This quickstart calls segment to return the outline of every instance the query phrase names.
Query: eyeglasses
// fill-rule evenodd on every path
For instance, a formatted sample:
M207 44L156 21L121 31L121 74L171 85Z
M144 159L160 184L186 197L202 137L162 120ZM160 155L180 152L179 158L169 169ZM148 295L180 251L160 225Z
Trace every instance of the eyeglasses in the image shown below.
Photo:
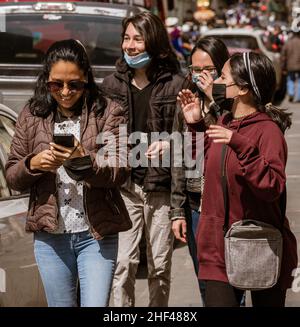
M75 81L70 81L67 83L61 82L63 81L48 81L47 83L47 87L50 92L57 93L62 91L64 87L64 86L66 83L68 89L71 93L75 93L81 91L86 87L87 83L86 81L74 80Z
M208 66L202 67L190 65L189 67L188 65L189 70L191 73L195 73L199 74L206 70L207 71L211 71L209 72L216 71L216 67L212 66Z

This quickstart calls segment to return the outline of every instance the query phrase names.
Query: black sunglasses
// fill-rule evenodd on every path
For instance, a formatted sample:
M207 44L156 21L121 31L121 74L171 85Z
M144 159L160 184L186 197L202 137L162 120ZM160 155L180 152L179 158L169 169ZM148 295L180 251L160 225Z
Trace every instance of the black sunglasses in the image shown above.
M74 81L68 81L70 82L66 83L69 91L75 93L75 92L82 91L86 86L87 82L85 81L76 80ZM61 81L48 81L47 83L47 87L50 92L56 93L62 91L65 83Z

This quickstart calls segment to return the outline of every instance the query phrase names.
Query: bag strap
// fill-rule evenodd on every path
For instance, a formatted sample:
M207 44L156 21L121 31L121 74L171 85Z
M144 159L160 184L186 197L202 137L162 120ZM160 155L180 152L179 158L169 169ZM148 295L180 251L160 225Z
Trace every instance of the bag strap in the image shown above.
M227 181L226 170L225 161L227 149L227 145L225 144L223 144L221 156L221 182L223 194L224 206L225 217L223 227L224 236L227 232L229 227L229 203L228 192Z
M287 197L287 193L286 186L285 186L283 191L280 197L280 206L282 221L281 228L281 232L283 231L284 225L286 214Z
M225 143L222 148L221 159L221 182L223 194L224 206L225 214L223 227L224 235L225 236L229 228L229 201L228 190L227 179L225 162L227 150L227 146ZM286 187L285 185L284 190L280 196L280 208L282 220L281 229L281 233L283 230L286 213L287 195Z

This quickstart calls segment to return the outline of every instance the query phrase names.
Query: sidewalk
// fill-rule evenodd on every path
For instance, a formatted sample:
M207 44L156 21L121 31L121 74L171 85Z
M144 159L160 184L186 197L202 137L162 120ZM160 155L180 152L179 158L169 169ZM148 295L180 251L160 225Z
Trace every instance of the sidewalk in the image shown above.
M192 261L187 246L182 243L174 250L173 254L171 276L171 286L169 304L170 307L196 307L202 306L202 303L198 286L198 282L194 270ZM138 276L136 284L136 306L141 306L146 307L148 304L148 289L146 277L146 267L140 266L138 273Z

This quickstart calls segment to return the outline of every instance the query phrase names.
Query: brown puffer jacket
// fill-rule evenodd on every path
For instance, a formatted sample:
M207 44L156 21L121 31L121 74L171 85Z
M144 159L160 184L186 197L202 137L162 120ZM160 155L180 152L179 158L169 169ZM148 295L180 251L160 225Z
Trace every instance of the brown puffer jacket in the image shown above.
M97 135L101 132L110 132L115 136L115 140L119 141L119 125L127 123L126 115L122 107L107 98L107 106L103 115L95 116L94 110L83 108L81 116L80 127L81 143L87 154L83 161L85 165L82 170L82 158L76 158L68 161L65 167L68 174L75 175L74 179L83 180L84 184L84 204L91 232L96 239L130 229L132 225L126 208L119 191L118 186L124 183L130 173L128 167L113 167L106 163L98 164L95 157L102 144L96 144ZM29 170L29 160L38 153L49 148L49 144L53 139L55 114L51 113L46 119L31 115L29 108L25 107L19 115L9 157L6 166L6 176L8 184L12 189L19 191L30 190L30 198L25 230L33 232L42 230L50 232L55 230L58 226L58 210L56 180L56 174L51 172L35 172ZM121 153L127 155L127 144L126 151L119 151L118 145L114 153L117 164Z

